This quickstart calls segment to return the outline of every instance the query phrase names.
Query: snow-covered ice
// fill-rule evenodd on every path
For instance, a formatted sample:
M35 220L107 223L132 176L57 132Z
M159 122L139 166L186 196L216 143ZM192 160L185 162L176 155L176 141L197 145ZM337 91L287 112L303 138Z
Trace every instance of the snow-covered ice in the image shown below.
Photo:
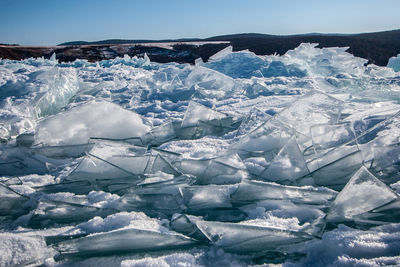
M32 265L57 266L228 266L270 265L299 266L368 266L400 264L400 93L399 55L390 59L387 67L375 66L346 52L346 48L317 48L317 44L303 44L283 55L258 56L248 51L233 52L230 46L204 61L198 58L195 65L172 63L154 63L145 55L141 58L127 56L93 63L83 60L60 64L54 54L50 59L0 60L0 266Z

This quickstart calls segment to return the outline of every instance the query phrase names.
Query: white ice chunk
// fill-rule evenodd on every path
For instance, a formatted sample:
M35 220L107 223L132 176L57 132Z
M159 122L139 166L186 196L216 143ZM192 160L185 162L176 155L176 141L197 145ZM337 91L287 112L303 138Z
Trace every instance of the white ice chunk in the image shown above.
M231 46L229 46L225 48L213 55L208 59L212 60L215 60L220 59L226 56L227 55L232 53L233 49L233 47Z
M254 76L259 77L263 76L261 71L263 67L267 66L268 63L262 58L258 56L251 52L245 51L236 52L232 53L232 51L228 52L217 57L211 57L209 62L206 63L202 66L215 70L233 78L250 78ZM220 51L223 52L224 50Z
M50 61L54 61L58 63L57 59L56 58L56 53L54 52L50 58Z
M196 176L196 184L202 184L200 185L211 184L233 184L238 183L244 179L248 178L248 173L245 166L237 154L233 154L222 157L209 159L202 159L198 160L194 159L183 159L179 162L173 163L177 168L183 172L181 173L190 174Z
M16 214L18 214L18 212L29 199L29 198L22 195L13 190L7 186L1 183L0 184L0 216L6 216Z
M220 112L214 110L198 103L193 101L190 101L186 111L184 119L183 119L181 127L199 126L198 125L200 121L204 121L203 122L214 120L220 120L224 118L227 118L227 115Z
M400 54L398 54L397 57L393 57L389 58L389 60L387 66L387 67L391 68L395 71L397 72L400 71Z
M271 161L278 153L281 149L289 140L294 134L293 130L274 118L271 118L264 123L253 131L242 137L241 138L238 143L232 145L230 149L236 152L243 157L248 157L252 156L253 152L259 152L264 156L267 161Z
M331 123L335 123L338 121L344 102L321 92L315 91L302 97L294 102L287 108L275 115L275 118L279 120L283 123L291 126L298 132L305 136L310 136L310 126L316 124Z
M261 252L262 251L275 250L281 246L289 245L311 239L313 237L303 232L290 231L282 228L266 227L249 225L237 223L223 223L219 222L197 221L196 225L213 243L227 251L239 253Z
M145 252L155 250L171 249L190 246L196 244L195 241L184 236L176 234L170 234L144 230L134 229L129 229L119 230L103 233L90 235L86 237L65 241L58 244L56 248L63 254L92 255L96 255L110 253Z
M349 142L355 139L355 134L352 129L350 123L342 123L338 124L321 124L315 125L310 128L311 135L313 142L313 146L316 153L320 153L322 151L326 152L326 150L334 148Z
M299 203L317 205L328 205L336 196L338 192L324 188L304 187L278 185L280 184L252 181L246 181L239 184L238 188L231 196L231 202L233 203L246 204L258 201L267 200L281 200L290 201L294 203Z
M244 119L243 120L239 127L237 131L237 136L239 136L244 135L253 131L260 126L265 122L273 117L266 113L255 107L250 110L250 114Z
M183 187L179 189L183 198L184 204L191 210L200 210L216 208L225 208L232 207L230 200L230 188L226 186L221 186L210 185L206 186L197 186Z
M197 58L195 61L195 65L198 66L202 66L204 63L202 59L203 58Z
M236 81L230 77L223 74L217 71L201 66L196 66L193 70L187 77L185 81L185 86L190 87L194 86L199 95L205 97L213 97L221 99L235 92L238 87L237 81Z
M306 175L310 173L307 167L304 159L303 154L300 150L295 137L292 137L288 142L271 162L268 167L261 175L263 179L271 181L283 181L287 180L289 181L293 181Z
M76 69L70 68L53 68L48 71L44 72L37 77L35 84L41 85L39 89L38 89L40 93L34 106L34 110L36 117L41 118L50 115L55 114L63 107L68 104L71 98L75 95L79 88L77 73Z
M399 198L392 190L368 171L365 167L361 167L353 176L336 198L332 204L327 218L331 221L350 220L355 216L372 210Z
M87 143L90 137L97 137L121 139L136 136L141 136L145 133L150 130L143 122L140 116L133 112L126 110L115 104L104 101L90 101L53 116L40 121L37 130L36 139L36 143L42 143L48 145L55 145L80 144Z
M303 43L293 50L289 50L282 58L284 62L296 63L306 69L308 73L314 76L331 76L342 73L347 73L355 76L359 76L363 74L365 70L366 59L355 57L352 54L345 52L349 47L316 48L317 44Z

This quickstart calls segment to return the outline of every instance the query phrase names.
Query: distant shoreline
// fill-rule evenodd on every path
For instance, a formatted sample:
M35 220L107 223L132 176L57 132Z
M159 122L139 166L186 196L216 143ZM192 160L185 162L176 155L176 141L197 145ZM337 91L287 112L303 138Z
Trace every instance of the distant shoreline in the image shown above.
M316 33L292 35L272 35L252 33L218 36L202 39L154 40L130 40L114 39L92 42L78 41L68 42L55 46L27 46L0 44L0 58L18 60L34 57L50 58L53 53L57 53L57 58L62 62L70 62L76 59L85 59L91 62L123 56L125 54L132 56L142 56L146 53L152 61L162 63L173 62L193 64L196 58L201 57L205 62L212 55L229 45L233 46L234 52L247 49L259 55L283 54L290 50L295 48L301 43L318 43L320 47L349 47L347 51L355 56L367 59L371 63L382 66L386 66L389 58L395 56L400 53L400 30L382 32L355 34L322 34Z

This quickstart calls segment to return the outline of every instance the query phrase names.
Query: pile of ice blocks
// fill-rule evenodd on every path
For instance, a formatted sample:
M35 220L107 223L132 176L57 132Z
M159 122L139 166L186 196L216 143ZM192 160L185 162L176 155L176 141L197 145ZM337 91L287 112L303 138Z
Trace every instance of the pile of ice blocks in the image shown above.
M75 263L94 257L132 255L136 258L143 253L157 253L162 255L183 250L197 256L196 264L211 264L205 255L216 248L237 256L242 264L249 264L291 261L304 262L310 257L304 248L346 225L364 231L373 231L374 227L400 223L400 201L398 193L400 174L400 108L397 95L400 89L400 76L390 69L365 64L365 60L353 57L340 48L318 49L313 44L303 44L284 55L260 57L246 51L233 52L228 48L218 53L205 63L198 59L195 66L176 64L156 64L144 59L126 57L92 64L82 60L59 64L54 57L50 60L0 61L0 93L1 97L0 126L0 225L8 243L26 245L14 260L3 255L2 264ZM41 248L34 254L29 245Z

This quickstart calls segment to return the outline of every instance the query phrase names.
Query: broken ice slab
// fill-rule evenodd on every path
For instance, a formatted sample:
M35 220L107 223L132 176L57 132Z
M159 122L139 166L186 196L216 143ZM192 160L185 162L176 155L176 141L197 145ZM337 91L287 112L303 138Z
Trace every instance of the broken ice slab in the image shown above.
M184 214L174 214L170 222L170 228L175 231L189 237L202 242L209 243L210 241L204 234L196 225L197 217L192 216L188 216Z
M87 180L91 182L96 188L107 191L121 193L142 182L146 175L161 172L178 177L182 173L173 166L163 157L159 153L155 156L149 154L142 156L104 155L107 160L88 153L77 166L65 179L69 181L78 181Z
M160 155L168 161L168 162L173 163L177 161L180 161L181 159L182 158L180 153L178 153L171 151L161 149L153 147L150 151L151 155L155 156L159 154Z
M124 143L107 141L102 140L95 145L80 162L74 170L67 176L67 180L108 179L129 177L133 177L144 174L151 157L150 155L145 155L146 149L142 147L139 147Z
M285 55L280 59L286 62L295 62L307 70L310 75L315 76L323 75L324 76L333 76L342 73L348 73L352 75L361 75L365 70L365 65L367 60L355 57L349 53L344 51L348 48L344 47L316 48L318 44L314 43L302 43L295 49L287 51Z
M55 114L62 108L67 105L72 97L76 94L79 89L78 75L76 69L72 68L63 68L55 67L41 73L37 76L37 80L34 84L42 87L37 89L37 91L42 93L35 102L34 108L34 112L37 118L41 118L47 116Z
M82 159L76 167L66 178L66 180L71 181L80 181L85 180L92 181L94 184L96 179L112 179L132 177L132 180L137 180L138 183L141 180L135 174L98 157L93 155L87 155ZM140 162L136 161L136 166L138 170L137 173L144 173L148 159L147 157L139 157L143 160Z
M390 57L387 65L387 67L392 68L395 72L399 72L400 70L400 54L398 54L396 58L396 56L392 56L391 59Z
M399 132L400 128L400 111L393 116L377 124L363 133L362 135L357 138L357 143L358 143L366 166L371 169L371 171L386 183L392 183L397 181L399 177L399 171L400 153L399 144L400 136Z
M87 194L92 191L96 189L96 186L91 184L90 182L86 180L80 181L65 181L65 180L60 183L45 185L44 186L32 187L37 191L38 191L50 194L52 193L65 192L70 192L79 195Z
M248 215L247 219L252 218L264 218L268 213L267 217L271 215L278 218L283 218L287 219L292 218L297 218L298 224L302 226L303 231L315 235L320 235L325 227L325 219L326 215L325 211L329 208L326 206L321 206L305 204L296 204L288 200L264 200L260 201L240 207L240 209Z
M342 189L346 183L350 180L351 176L363 165L363 158L361 152L356 144L350 141L350 143L336 148L327 152L327 153L307 162L307 166L310 171L315 184L319 186L325 186L337 190Z
M171 153L153 150L148 154L146 148L130 145L118 142L104 142L96 144L92 150L88 154L88 155L102 160L136 175L151 174L159 171L177 176L181 175L181 172L171 165L171 164L162 154L170 156Z
M374 209L362 214L354 216L353 219L359 224L378 224L393 223L397 223L400 219L400 200L399 198L386 204L378 208Z
M142 137L143 143L153 145L157 146L176 138L177 137L175 133L174 127L172 122L168 122L152 129Z
M354 174L344 188L337 196L331 206L327 218L329 221L336 222L352 220L354 216L373 210L398 199L398 195L391 190L391 189L378 179L363 166Z
M373 146L369 148L373 157L371 161L365 163L365 166L376 176L381 180L387 184L390 184L396 182L400 179L400 143L395 144L384 146Z
M229 132L236 130L240 124L240 119L236 121L231 119L233 118L229 118L225 120L216 120L204 122L203 121L199 121L197 126L181 127L175 127L175 131L176 135L179 139L190 139L188 140L198 139L208 135L217 136L221 136Z
M206 96L211 97L215 97L219 99L223 98L232 94L239 89L237 82L232 78L221 73L201 66L196 66L193 70L188 76L185 81L185 85L188 87L194 86L197 91Z
M17 216L27 212L25 207L23 206L28 202L29 198L29 197L21 195L9 187L5 185L2 183L0 183L0 216Z
M138 146L124 141L107 139L91 138L91 140L94 144L92 148L89 153L95 156L104 158L105 159L113 157L130 156L141 156L145 154L147 150L147 147Z
M145 173L150 174L154 174L158 172L162 172L164 173L173 175L177 177L178 176L182 175L182 172L178 169L173 166L169 161L160 154L155 155L157 156L151 156L150 160L146 168Z
M243 223L228 223L204 221L198 221L196 223L197 227L207 236L212 243L224 249L225 251L239 253L247 253L262 252L272 250L277 250L281 247L313 239L313 236L303 232L299 232L278 228L251 225L247 225Z
M127 192L131 193L142 194L154 194L159 193L172 194L176 194L174 195L180 194L180 187L191 186L197 179L193 176L187 175L183 175L178 177L168 176L163 178L161 173L156 173L155 175L151 175L134 187L130 188Z
M301 134L310 137L310 126L316 124L338 123L344 102L326 94L315 90L312 92L305 95L294 101L291 105L275 115L274 117L282 123L291 127Z
M62 112L57 113L55 116L49 117L39 122L37 127L35 139L37 144L43 143L43 145L63 145L82 144L87 143L90 137L96 137L120 139L132 137L140 137L151 129L143 123L141 116L112 103L104 101L89 101Z
M181 213L184 209L182 198L179 194L163 193L126 193L121 199L119 206L119 210L130 211L141 211L145 213L150 216L170 216L175 213Z
M180 192L183 198L183 201L188 210L188 212L193 214L200 213L215 208L227 208L232 207L230 200L230 195L232 190L229 186L213 185L209 185L205 186L197 186L181 187Z
M90 187L85 187L81 189L78 188L78 190L86 190L92 188L92 190L100 190L108 192L117 193L126 190L142 181L143 177L139 175L132 174L116 166L110 164L102 160L90 157L85 157L80 163L63 181L63 183L70 183L70 185L75 186L71 182L83 182L87 181L90 183Z
M213 56L210 57L208 62L202 65L208 68L218 71L233 78L246 78L248 79L254 76L260 77L260 70L268 64L267 61L251 52L247 51L243 51L237 52L232 53L232 49L223 54L219 54L229 48L228 47Z
M301 66L297 64L286 64L282 62L277 60L272 60L274 61L269 62L268 66L265 67L260 70L262 76L267 78L272 77L277 77L281 76L288 77L297 77L302 78L306 76L307 75L307 71L301 69Z
M358 135L353 139L350 138L352 134L347 135L343 140L345 143L333 148L329 148L316 155L317 157L307 162L308 167L314 180L317 185L327 186L334 189L341 189L351 177L363 164L380 178L384 179L385 182L390 183L395 182L399 176L398 167L399 158L398 139L399 138L398 129L400 129L400 112L389 118L374 124L374 126Z
M399 161L399 151L396 144L399 137L397 131L400 127L399 112L397 114L383 121L377 123L372 127L353 139L350 138L353 134L345 134L344 143L334 148L329 148L321 153L317 154L317 157L307 162L308 167L314 180L317 185L327 186L334 189L340 189L348 182L351 177L363 164L369 168L377 175L389 183L395 181L398 176L397 165ZM347 132L348 128L343 131ZM335 127L343 127L336 125Z
M272 116L266 113L255 107L253 107L250 111L249 115L243 119L237 131L236 136L241 136L249 133L253 131L263 124L265 122L272 118Z
M88 143L107 142L115 142L128 144L136 146L147 147L147 145L143 139L142 137L137 137L119 138L110 138L94 137L90 137L89 141Z
M196 178L196 184L200 185L213 184L233 184L238 183L244 179L248 179L248 173L245 166L237 154L234 154L221 157L209 159L183 159L178 162L173 163L182 173L194 175Z
M337 124L322 124L314 125L310 127L310 132L313 142L313 146L315 153L319 154L323 152L326 153L326 151L350 142L355 140L356 137L350 122L344 122Z
M283 148L279 152L276 157L272 160L268 167L260 174L260 178L269 181L283 182L286 181L293 181L309 174L309 170L308 169L302 152L301 152L295 137L293 136Z
M50 158L38 153L34 149L23 147L8 147L3 149L0 158L0 175L14 176L18 175L37 174L45 174L69 162L68 160L52 158Z
M176 212L180 212L184 209L183 202L179 189L181 187L185 187L190 185L196 180L191 176L184 175L179 177L173 177L169 179L164 179L158 178L158 180L153 180L158 177L151 177L138 184L138 185L125 190L120 202L119 207L120 210L132 210L139 209L144 211L149 214L154 214L158 215L160 213L167 215L171 215Z
M347 122L351 123L351 126L356 136L361 136L365 132L379 124L393 117L398 113L399 109L394 109L392 105L389 104L387 108L381 107L378 108L375 106L367 111L352 114L344 119Z
M201 121L205 122L207 121L220 120L224 118L228 118L228 115L225 114L212 109L193 101L190 101L188 105L182 122L181 125L182 128L193 126L197 126L200 120Z
M34 228L41 228L46 227L57 224L65 224L76 223L88 220L96 216L104 217L117 212L116 210L99 208L91 206L87 206L75 203L70 203L62 201L57 201L51 200L41 199L38 204L37 208L33 211L28 226Z
M82 156L84 156L86 152L90 151L93 147L94 143L88 143L86 144L73 145L57 146L37 146L32 148L35 154L36 153L52 158L76 158Z
M211 160L207 168L201 177L197 177L196 184L233 184L241 182L243 180L248 179L249 175L244 165L241 161L237 154L232 156L218 158Z
M357 141L361 147L370 146L385 146L398 143L399 141L400 117L400 111L395 114L384 120L376 124L372 127L367 130L357 137Z
M141 189L145 187L144 183L147 175L140 178L131 176L119 178L105 179L97 179L93 180L88 178L88 180L82 180L72 181L64 180L60 183L41 186L32 188L38 191L47 193L70 192L74 193L79 195L86 194L94 190L100 190L113 193L115 194L122 195L133 190L137 190ZM180 176L175 179L170 179L174 181L166 181L147 185L150 191L159 192L161 188L174 188L175 192L178 193L178 186L183 185L190 185L194 178L192 177L185 179L180 180Z
M264 123L259 127L253 131L246 135L241 138L238 143L232 145L229 150L237 153L243 158L253 157L255 152L258 156L263 156L267 161L271 161L278 153L281 149L290 139L294 135L294 131L289 127L283 124L279 121L274 118L271 118Z
M231 116L214 110L193 101L190 101L187 108L184 118L179 129L175 129L176 134L179 138L186 139L195 139L200 138L206 135L221 135L238 128L241 121L241 119L235 119Z
M212 62L214 61L218 61L225 58L233 53L233 47L231 46L227 46L227 47L221 50L214 54L215 55L210 56L209 60Z
M304 187L288 186L272 183L253 181L245 181L240 183L237 190L231 195L231 203L234 205L243 205L264 200L286 200L294 203L316 205L326 206L335 199L337 192L326 188L316 188L308 186Z
M231 117L227 117L229 118L224 118L219 120L201 121L200 120L198 125L196 133L192 139L197 138L199 138L208 135L221 136L229 132L236 130L239 126L241 122L241 119L234 119Z
M123 230L118 230L99 234L95 234L80 238L66 241L57 244L55 248L63 254L84 255L100 255L115 254L135 252L143 252L163 250L194 246L198 242L182 235L157 232L137 229L127 229Z

